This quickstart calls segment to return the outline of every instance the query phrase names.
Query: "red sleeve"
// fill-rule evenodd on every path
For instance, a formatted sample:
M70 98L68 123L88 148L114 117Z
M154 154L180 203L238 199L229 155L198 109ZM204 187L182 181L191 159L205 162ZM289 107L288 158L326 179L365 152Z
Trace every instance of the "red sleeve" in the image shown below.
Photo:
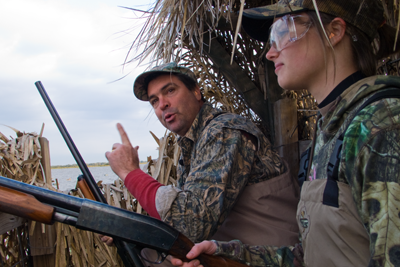
M149 215L157 219L161 219L158 213L156 208L155 201L156 193L158 188L163 185L149 175L145 173L140 169L136 169L127 175L124 182L126 187L131 193L139 202L143 209L147 211Z

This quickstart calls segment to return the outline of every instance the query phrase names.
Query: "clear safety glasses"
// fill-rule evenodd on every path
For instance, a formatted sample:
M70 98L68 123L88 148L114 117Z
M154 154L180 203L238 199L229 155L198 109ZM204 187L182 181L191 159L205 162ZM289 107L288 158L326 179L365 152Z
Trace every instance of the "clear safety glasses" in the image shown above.
M308 31L310 29L311 23L308 16L302 15L289 15L284 16L273 23L271 27L270 36L270 45L278 51L282 51L286 47L292 43L302 38Z

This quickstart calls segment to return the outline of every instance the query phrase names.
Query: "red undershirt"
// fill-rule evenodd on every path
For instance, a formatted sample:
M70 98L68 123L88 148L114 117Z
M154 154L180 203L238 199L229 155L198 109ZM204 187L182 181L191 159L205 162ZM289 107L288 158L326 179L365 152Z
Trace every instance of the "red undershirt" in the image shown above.
M155 201L156 193L158 188L163 185L149 175L145 173L139 169L130 172L126 177L124 182L126 187L131 193L139 202L145 211L146 210L149 215L157 219L161 219L157 211Z

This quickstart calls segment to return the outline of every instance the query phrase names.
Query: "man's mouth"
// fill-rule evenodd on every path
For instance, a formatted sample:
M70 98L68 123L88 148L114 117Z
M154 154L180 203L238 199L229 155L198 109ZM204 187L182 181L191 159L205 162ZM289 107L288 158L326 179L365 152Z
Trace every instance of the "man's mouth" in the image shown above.
M167 123L172 121L175 117L175 114L173 113L167 113L164 117L165 122L167 122Z

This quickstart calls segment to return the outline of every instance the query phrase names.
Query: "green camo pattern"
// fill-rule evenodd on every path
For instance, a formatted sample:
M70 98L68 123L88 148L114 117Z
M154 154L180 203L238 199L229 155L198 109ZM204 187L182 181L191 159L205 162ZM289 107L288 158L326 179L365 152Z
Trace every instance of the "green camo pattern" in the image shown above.
M314 161L316 168L317 177L323 178L321 169L325 168L326 157L331 153L334 144L331 137L336 130L339 135L345 130L350 121L354 118L345 134L342 150L342 157L339 169L339 181L347 183L351 186L353 196L361 219L370 237L370 244L371 256L369 266L400 266L400 204L399 200L400 182L400 98L384 99L371 104L366 107L355 116L358 107L377 91L389 88L400 88L400 78L391 76L375 76L363 80L351 87L342 94L342 98L334 112L328 113L321 126L322 131L317 141L321 149Z
M237 114L225 113L218 109L212 108L210 104L205 103L186 135L177 139L181 150L180 162L184 165L178 164L178 172L177 187L181 189L163 220L184 234L190 239L195 242L211 238L228 215L240 193L246 186L273 178L285 172L286 168L278 154L272 148L271 144L268 140L255 125ZM258 148L246 136L241 133L246 132L257 138Z
M391 76L374 76L362 80L354 84L341 94L325 116L318 123L315 151L309 179L327 179L327 164L338 136L349 127L345 134L339 171L339 180L350 185L355 202L361 219L370 237L370 248L371 254L369 266L400 266L400 99L394 98L381 100L367 106L355 116L359 106L376 92L390 88L400 88L400 78ZM294 266L293 257L287 256L288 250L284 251L283 248L238 245L235 240L227 243L219 241L219 254L246 262L253 266Z

